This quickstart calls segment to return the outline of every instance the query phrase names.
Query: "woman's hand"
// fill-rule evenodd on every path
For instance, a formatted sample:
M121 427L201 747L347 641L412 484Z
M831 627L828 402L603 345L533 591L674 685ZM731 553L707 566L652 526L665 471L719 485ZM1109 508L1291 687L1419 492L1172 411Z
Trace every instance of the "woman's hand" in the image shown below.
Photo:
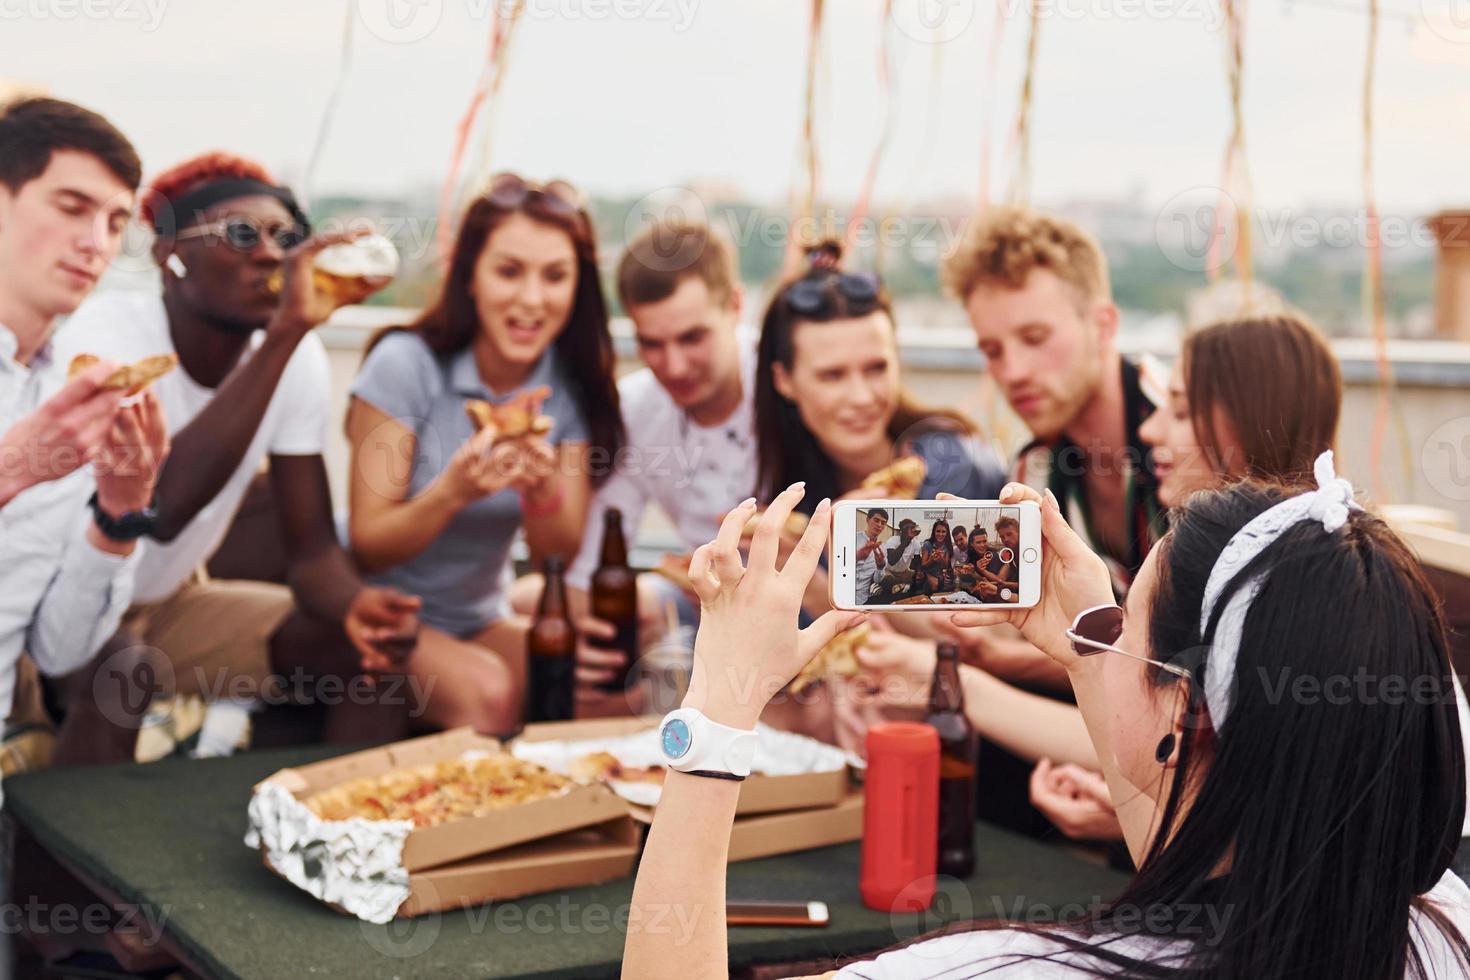
M1030 781L1030 798L1032 803L1068 837L1075 840L1121 840L1122 832L1105 779L1100 774L1073 764L1054 765L1049 759L1041 759L1034 769Z
M804 484L796 483L775 498L762 517L749 549L748 564L743 564L739 548L742 529L755 510L754 498L746 501L726 515L715 540L695 550L689 574L701 602L701 620L694 651L694 670L685 706L697 708L719 723L751 730L770 699L836 634L864 620L864 613L829 611L805 629L798 629L798 615L804 593L816 570L829 532L831 505L827 499L818 505L807 528L778 572L781 527L804 492Z
M1027 640L1048 654L1064 668L1071 669L1079 660L1065 636L1077 615L1085 609L1114 602L1110 578L1104 563L1071 528L1050 491L1043 496L1024 484L1010 483L1001 491L1000 501L1009 505L1031 500L1039 504L1043 538L1040 600L1035 607L1006 610L990 610L956 613L951 620L956 626L970 628L1009 623L1017 627Z
M528 469L536 454L529 451L524 439L514 439L496 443L497 428L489 424L459 447L441 476L447 489L457 504L462 507L528 479Z

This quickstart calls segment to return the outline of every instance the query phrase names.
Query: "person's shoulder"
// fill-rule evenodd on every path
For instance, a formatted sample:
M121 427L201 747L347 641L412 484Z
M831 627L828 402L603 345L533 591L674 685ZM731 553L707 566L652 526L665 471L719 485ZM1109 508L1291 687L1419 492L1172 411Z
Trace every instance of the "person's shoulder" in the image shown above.
M651 412L665 412L674 406L672 398L658 381L650 368L644 367L626 375L617 382L622 413L626 422L638 421L641 415Z
M405 329L396 329L383 334L367 355L365 361L385 361L395 359L407 359L414 363L434 363L436 356L421 334L413 330Z
M986 977L1005 978L1072 978L1082 976L1064 963L1037 958L1057 955L1060 943L1045 936L1024 930L999 928L958 932L925 940L881 954L872 960L849 964L836 974L837 980L897 980L919 976L958 976L963 969L969 976L983 971Z

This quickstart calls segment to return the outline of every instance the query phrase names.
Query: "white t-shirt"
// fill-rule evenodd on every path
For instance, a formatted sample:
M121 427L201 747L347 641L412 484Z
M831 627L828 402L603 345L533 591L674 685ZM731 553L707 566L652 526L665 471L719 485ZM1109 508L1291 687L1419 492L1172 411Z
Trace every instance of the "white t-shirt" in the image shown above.
M889 562L887 566L900 571L909 570L913 558L920 554L923 542L921 538L917 535L905 545L901 534L895 534L889 538L884 547L887 552L902 546L902 550L897 559Z
M154 602L170 596L218 548L249 484L268 455L308 456L322 454L330 405L330 371L324 346L315 334L307 334L291 356L254 437L235 472L221 490L170 543L145 539L135 581L134 602ZM77 353L93 353L107 359L126 361L175 350L169 334L167 317L160 294L137 292L109 292L92 297L78 309L57 334L58 348L67 361ZM180 366L154 383L171 436L187 425L212 399L216 391L196 383ZM257 331L243 357L243 362L265 337Z
M855 561L854 571L855 585L855 600L857 604L865 604L868 600L871 588L879 580L880 570L878 564L878 549L874 549L867 557ZM861 549L867 546L871 540L865 530L859 529L855 535L855 549ZM880 542L879 549L884 546Z
M753 425L753 404L756 357L754 336L742 330L740 334L743 398L731 416L713 426L700 426L676 403L647 367L623 377L618 383L622 417L629 441L614 464L614 471L595 496L588 513L582 545L566 576L571 586L586 589L600 560L603 514L612 506L622 511L624 534L630 541L636 534L645 506L651 499L669 516L684 547L690 552L713 539L725 514L756 491L756 443Z
M982 975L987 978L1024 978L1028 980L1075 980L1096 976L1096 959L1070 951L1060 951L1057 943L1034 933L1010 928L950 934L879 955L873 960L850 964L835 973L836 980L955 980ZM1430 977L1440 980L1464 976L1451 945L1434 925L1415 912L1410 930ZM1454 872L1446 872L1426 897L1438 904L1462 935L1470 939L1470 889ZM1167 944L1156 939L1138 936L1109 942L1109 950L1141 959L1156 958L1166 951ZM1024 958L1050 953L1048 960ZM1211 924L1201 923L1207 931Z

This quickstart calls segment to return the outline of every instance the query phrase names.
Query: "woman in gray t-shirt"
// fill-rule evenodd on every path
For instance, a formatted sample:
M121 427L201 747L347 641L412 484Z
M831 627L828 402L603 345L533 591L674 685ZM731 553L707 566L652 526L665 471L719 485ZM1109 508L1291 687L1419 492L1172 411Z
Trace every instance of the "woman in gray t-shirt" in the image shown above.
M424 695L415 707L425 721L437 726L472 725L482 732L510 732L520 721L525 671L525 621L510 614L506 593L512 571L508 555L517 532L523 529L533 558L577 552L590 497L623 441L606 307L599 283L591 223L571 188L560 181L542 187L502 174L465 214L440 298L412 325L376 337L353 386L347 426L352 452L349 534L353 554L370 578L423 597L424 631L408 665ZM465 410L470 399L526 406L554 419L549 431L500 440L491 428L477 433Z

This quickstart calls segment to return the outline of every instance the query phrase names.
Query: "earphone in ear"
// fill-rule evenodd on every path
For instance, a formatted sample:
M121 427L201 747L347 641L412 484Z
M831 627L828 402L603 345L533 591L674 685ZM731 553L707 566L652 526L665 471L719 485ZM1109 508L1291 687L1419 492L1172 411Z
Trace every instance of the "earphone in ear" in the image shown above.
M171 253L165 261L165 265L176 277L181 279L186 277L188 273L187 267L176 253Z

